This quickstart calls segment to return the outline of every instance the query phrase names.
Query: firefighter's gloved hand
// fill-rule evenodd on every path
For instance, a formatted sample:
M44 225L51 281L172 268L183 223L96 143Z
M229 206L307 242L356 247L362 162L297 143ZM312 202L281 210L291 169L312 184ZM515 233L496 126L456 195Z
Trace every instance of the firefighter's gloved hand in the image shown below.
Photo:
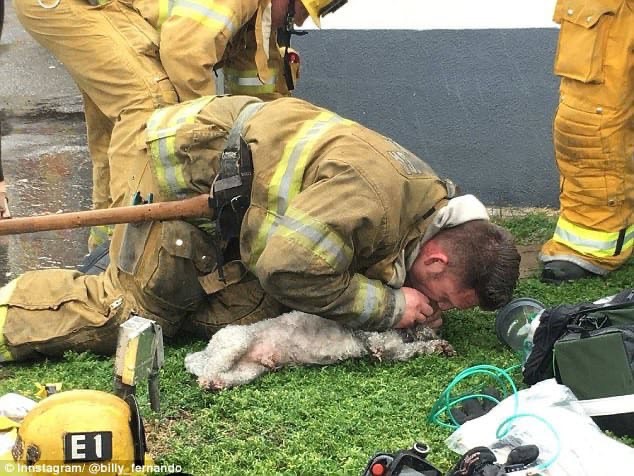
M539 449L534 445L523 445L513 449L510 453L506 462L502 464L497 463L497 459L494 453L488 447L476 447L466 452L446 476L502 476L528 468L536 461L539 455Z
M461 425L467 421L477 418L489 412L497 403L488 399L474 397L463 401L461 405L451 408L450 411L457 423ZM481 393L492 397L499 401L503 399L501 393L493 387L486 387Z
M0 181L0 219L11 218L11 214L9 209L6 185L4 181Z

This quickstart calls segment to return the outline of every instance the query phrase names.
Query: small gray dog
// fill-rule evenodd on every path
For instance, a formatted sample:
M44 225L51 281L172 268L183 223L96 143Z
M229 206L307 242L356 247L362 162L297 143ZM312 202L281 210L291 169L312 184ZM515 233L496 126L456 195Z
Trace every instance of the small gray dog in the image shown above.
M394 329L382 332L372 332L348 329L334 321L298 311L293 311L274 318L248 325L229 325L213 335L205 350L187 355L185 361L186 370L197 376L201 387L211 390L221 390L249 383L264 373L289 365L315 364L320 365L331 364L348 359L369 355L380 360L390 360L405 361L417 355L432 354L455 355L454 349L447 341L439 339L432 329L422 326L411 329Z

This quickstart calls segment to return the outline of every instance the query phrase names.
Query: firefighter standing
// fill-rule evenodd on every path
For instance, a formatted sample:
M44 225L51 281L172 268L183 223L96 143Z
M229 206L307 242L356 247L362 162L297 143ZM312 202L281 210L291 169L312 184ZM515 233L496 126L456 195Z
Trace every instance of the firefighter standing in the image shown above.
M554 20L561 25L554 72L561 77L560 98L553 129L556 161L560 172L560 215L553 238L544 244L540 258L544 262L542 281L557 283L589 276L604 275L624 264L631 257L634 237L634 0L558 0Z
M336 114L291 97L265 102L247 96L211 96L156 110L149 119L145 136L147 168L134 185L144 196L151 192L160 200L174 200L209 192L213 182L215 219L142 223L116 226L111 247L111 263L102 275L86 275L70 270L44 270L28 272L0 289L0 360L18 360L44 355L59 355L68 349L113 353L119 324L133 311L158 322L169 337L186 328L206 337L229 323L248 323L277 315L289 308L318 314L354 328L383 329L432 320L436 310L477 306L494 309L509 301L518 276L519 256L509 233L490 223L483 205L472 196L453 198L452 183L440 179L425 162L394 142Z
M341 0L199 0L184 1L154 0L14 0L18 17L25 29L64 64L81 91L85 110L89 150L93 163L93 206L98 209L121 205L128 190L128 179L137 176L144 162L142 149L137 142L149 112L157 108L216 92L214 67L224 66L226 92L272 98L289 93L282 70L283 62L277 43L276 28L292 29L293 23L301 25L309 14L318 25L320 15L332 12L346 2ZM93 248L108 238L108 227L96 227L91 230L89 247Z

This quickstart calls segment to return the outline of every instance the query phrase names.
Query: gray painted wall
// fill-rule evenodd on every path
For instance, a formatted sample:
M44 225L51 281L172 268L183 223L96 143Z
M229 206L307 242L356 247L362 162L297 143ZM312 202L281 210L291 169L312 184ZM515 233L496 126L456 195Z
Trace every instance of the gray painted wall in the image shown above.
M296 94L388 135L426 160L440 175L450 177L466 192L473 193L489 205L538 206L558 207L558 174L553 159L551 125L557 101L558 79L551 73L558 29L505 29L501 30L429 30L425 31L385 30L330 30L314 31L304 37L295 37L292 45L301 52L302 76Z

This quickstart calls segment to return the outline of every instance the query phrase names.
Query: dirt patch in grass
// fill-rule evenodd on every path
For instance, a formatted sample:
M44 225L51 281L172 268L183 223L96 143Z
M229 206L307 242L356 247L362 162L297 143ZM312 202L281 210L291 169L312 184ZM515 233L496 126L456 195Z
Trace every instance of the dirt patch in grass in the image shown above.
M539 260L539 253L543 244L548 238L539 235L535 236L535 229L539 228L541 221L527 225L522 228L517 228L513 231L521 235L526 234L526 228L534 232L522 237L523 244L518 244L517 247L521 255L520 272L520 278L534 277L539 274L541 268L541 264ZM517 218L529 217L531 215L547 217L554 220L558 215L558 210L550 208L522 207L523 208L511 207L493 207L489 206L487 210L492 220L505 225L510 220ZM526 221L530 224L530 219Z
M488 206L487 211L492 219L499 218L503 218L522 217L533 214L539 214L551 217L556 217L558 214L558 210L550 208L530 207L504 207Z
M158 458L173 451L173 443L176 435L175 426L184 421L193 420L193 415L189 412L182 411L177 414L169 417L162 417L145 420L145 425L146 437L149 451L153 458Z
M520 278L533 277L537 275L541 268L541 264L539 261L539 253L542 245L540 242L539 244L519 245L517 247L521 257L520 268Z

